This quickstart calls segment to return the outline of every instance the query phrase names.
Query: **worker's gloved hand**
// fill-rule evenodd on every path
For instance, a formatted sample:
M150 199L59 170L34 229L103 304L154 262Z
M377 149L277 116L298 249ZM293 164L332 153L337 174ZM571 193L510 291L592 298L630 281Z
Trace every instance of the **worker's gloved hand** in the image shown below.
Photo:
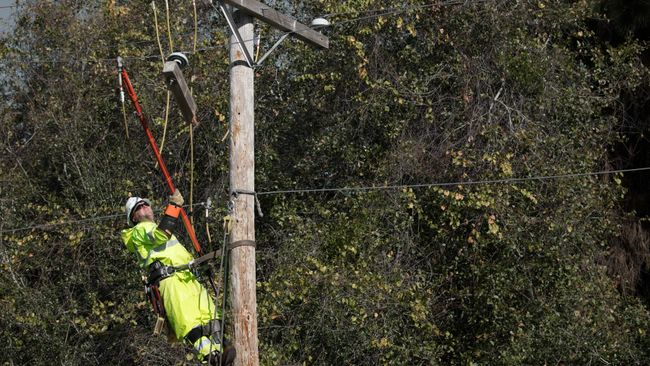
M169 197L169 202L174 204L177 206L181 206L184 204L184 200L179 190L177 189L175 189L174 193L170 196Z

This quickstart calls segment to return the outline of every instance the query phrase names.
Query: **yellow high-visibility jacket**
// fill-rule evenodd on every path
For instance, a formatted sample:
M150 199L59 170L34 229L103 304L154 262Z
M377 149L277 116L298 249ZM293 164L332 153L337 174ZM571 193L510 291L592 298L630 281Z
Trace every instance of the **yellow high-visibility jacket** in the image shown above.
M159 288L169 324L177 339L182 340L192 328L208 323L212 319L220 319L221 315L215 312L215 306L207 291L190 271L180 271L167 278L160 281ZM177 239L173 234L169 239L162 231L157 229L156 223L145 221L122 231L121 236L126 248L137 255L139 266L148 271L148 266L156 260L167 266L176 266L188 263L193 257ZM220 343L210 337L202 337L193 345L200 358L206 355L211 351L221 351Z

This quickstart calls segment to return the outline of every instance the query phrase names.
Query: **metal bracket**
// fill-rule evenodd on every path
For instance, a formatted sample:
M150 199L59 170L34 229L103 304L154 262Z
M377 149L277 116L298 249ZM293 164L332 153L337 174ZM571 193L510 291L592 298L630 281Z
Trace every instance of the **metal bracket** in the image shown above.
M256 65L257 66L261 65L268 56L285 40L291 33L285 33L285 34L280 37L280 38L258 61Z
M123 64L123 60L119 55L116 60L117 62L118 74L119 96L120 101L123 105L125 102L125 95L123 86L123 82L121 73L124 67Z
M235 25L235 22L233 18L231 10L227 8L223 1L219 1L219 7L225 18L233 34L236 38L240 48L242 51L246 59L246 61L249 67L253 68L254 64L255 64L253 59L250 54L238 30Z

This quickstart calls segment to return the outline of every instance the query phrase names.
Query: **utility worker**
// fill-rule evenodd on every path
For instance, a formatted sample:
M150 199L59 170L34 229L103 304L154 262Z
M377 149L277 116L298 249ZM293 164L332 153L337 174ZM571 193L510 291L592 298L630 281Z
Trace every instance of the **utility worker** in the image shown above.
M137 255L140 267L148 271L147 292L159 317L156 328L159 332L165 318L174 337L184 340L193 346L198 359L204 363L208 362L212 365L231 365L236 355L234 348L228 347L223 348L220 343L221 317L206 289L197 280L193 273L188 270L175 271L173 267L187 264L194 258L177 239L173 233L184 199L177 189L169 198L169 202L159 223L155 223L150 200L138 197L131 197L126 201L125 208L129 228L122 231L121 236L126 248Z

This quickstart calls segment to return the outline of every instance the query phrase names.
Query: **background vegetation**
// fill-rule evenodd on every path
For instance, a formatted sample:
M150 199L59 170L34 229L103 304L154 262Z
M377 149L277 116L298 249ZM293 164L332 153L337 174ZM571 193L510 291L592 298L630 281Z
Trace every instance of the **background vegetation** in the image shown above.
M524 0L446 1L267 1L304 22L325 13L334 26L325 30L331 41L330 50L317 50L296 40L286 42L256 73L256 185L258 193L294 189L395 186L404 188L259 195L265 216L257 218L259 329L261 365L522 365L650 364L650 298L647 171L519 181L515 179L649 167L647 103L649 87L647 42L650 11L642 1ZM3 365L193 364L183 347L150 335L153 321L134 260L123 248L117 233L126 224L120 208L128 195L149 196L162 205L166 189L129 103L126 130L118 96L115 56L122 55L159 143L165 133L164 156L188 202L191 173L189 130L173 101L168 125L164 127L167 92L162 79L157 30L165 53L170 49L188 51L192 89L200 110L200 126L193 131L194 179L191 192L199 238L207 247L220 247L219 239L210 242L203 228L207 222L218 239L227 199L228 30L216 9L199 3L196 19L191 1L172 1L167 33L164 3L108 1L24 1L15 8L16 30L0 39L3 101L0 105L0 259L0 334ZM258 22L263 49L281 35ZM421 184L488 180L501 183L407 186ZM219 204L206 220L202 203L209 198Z

